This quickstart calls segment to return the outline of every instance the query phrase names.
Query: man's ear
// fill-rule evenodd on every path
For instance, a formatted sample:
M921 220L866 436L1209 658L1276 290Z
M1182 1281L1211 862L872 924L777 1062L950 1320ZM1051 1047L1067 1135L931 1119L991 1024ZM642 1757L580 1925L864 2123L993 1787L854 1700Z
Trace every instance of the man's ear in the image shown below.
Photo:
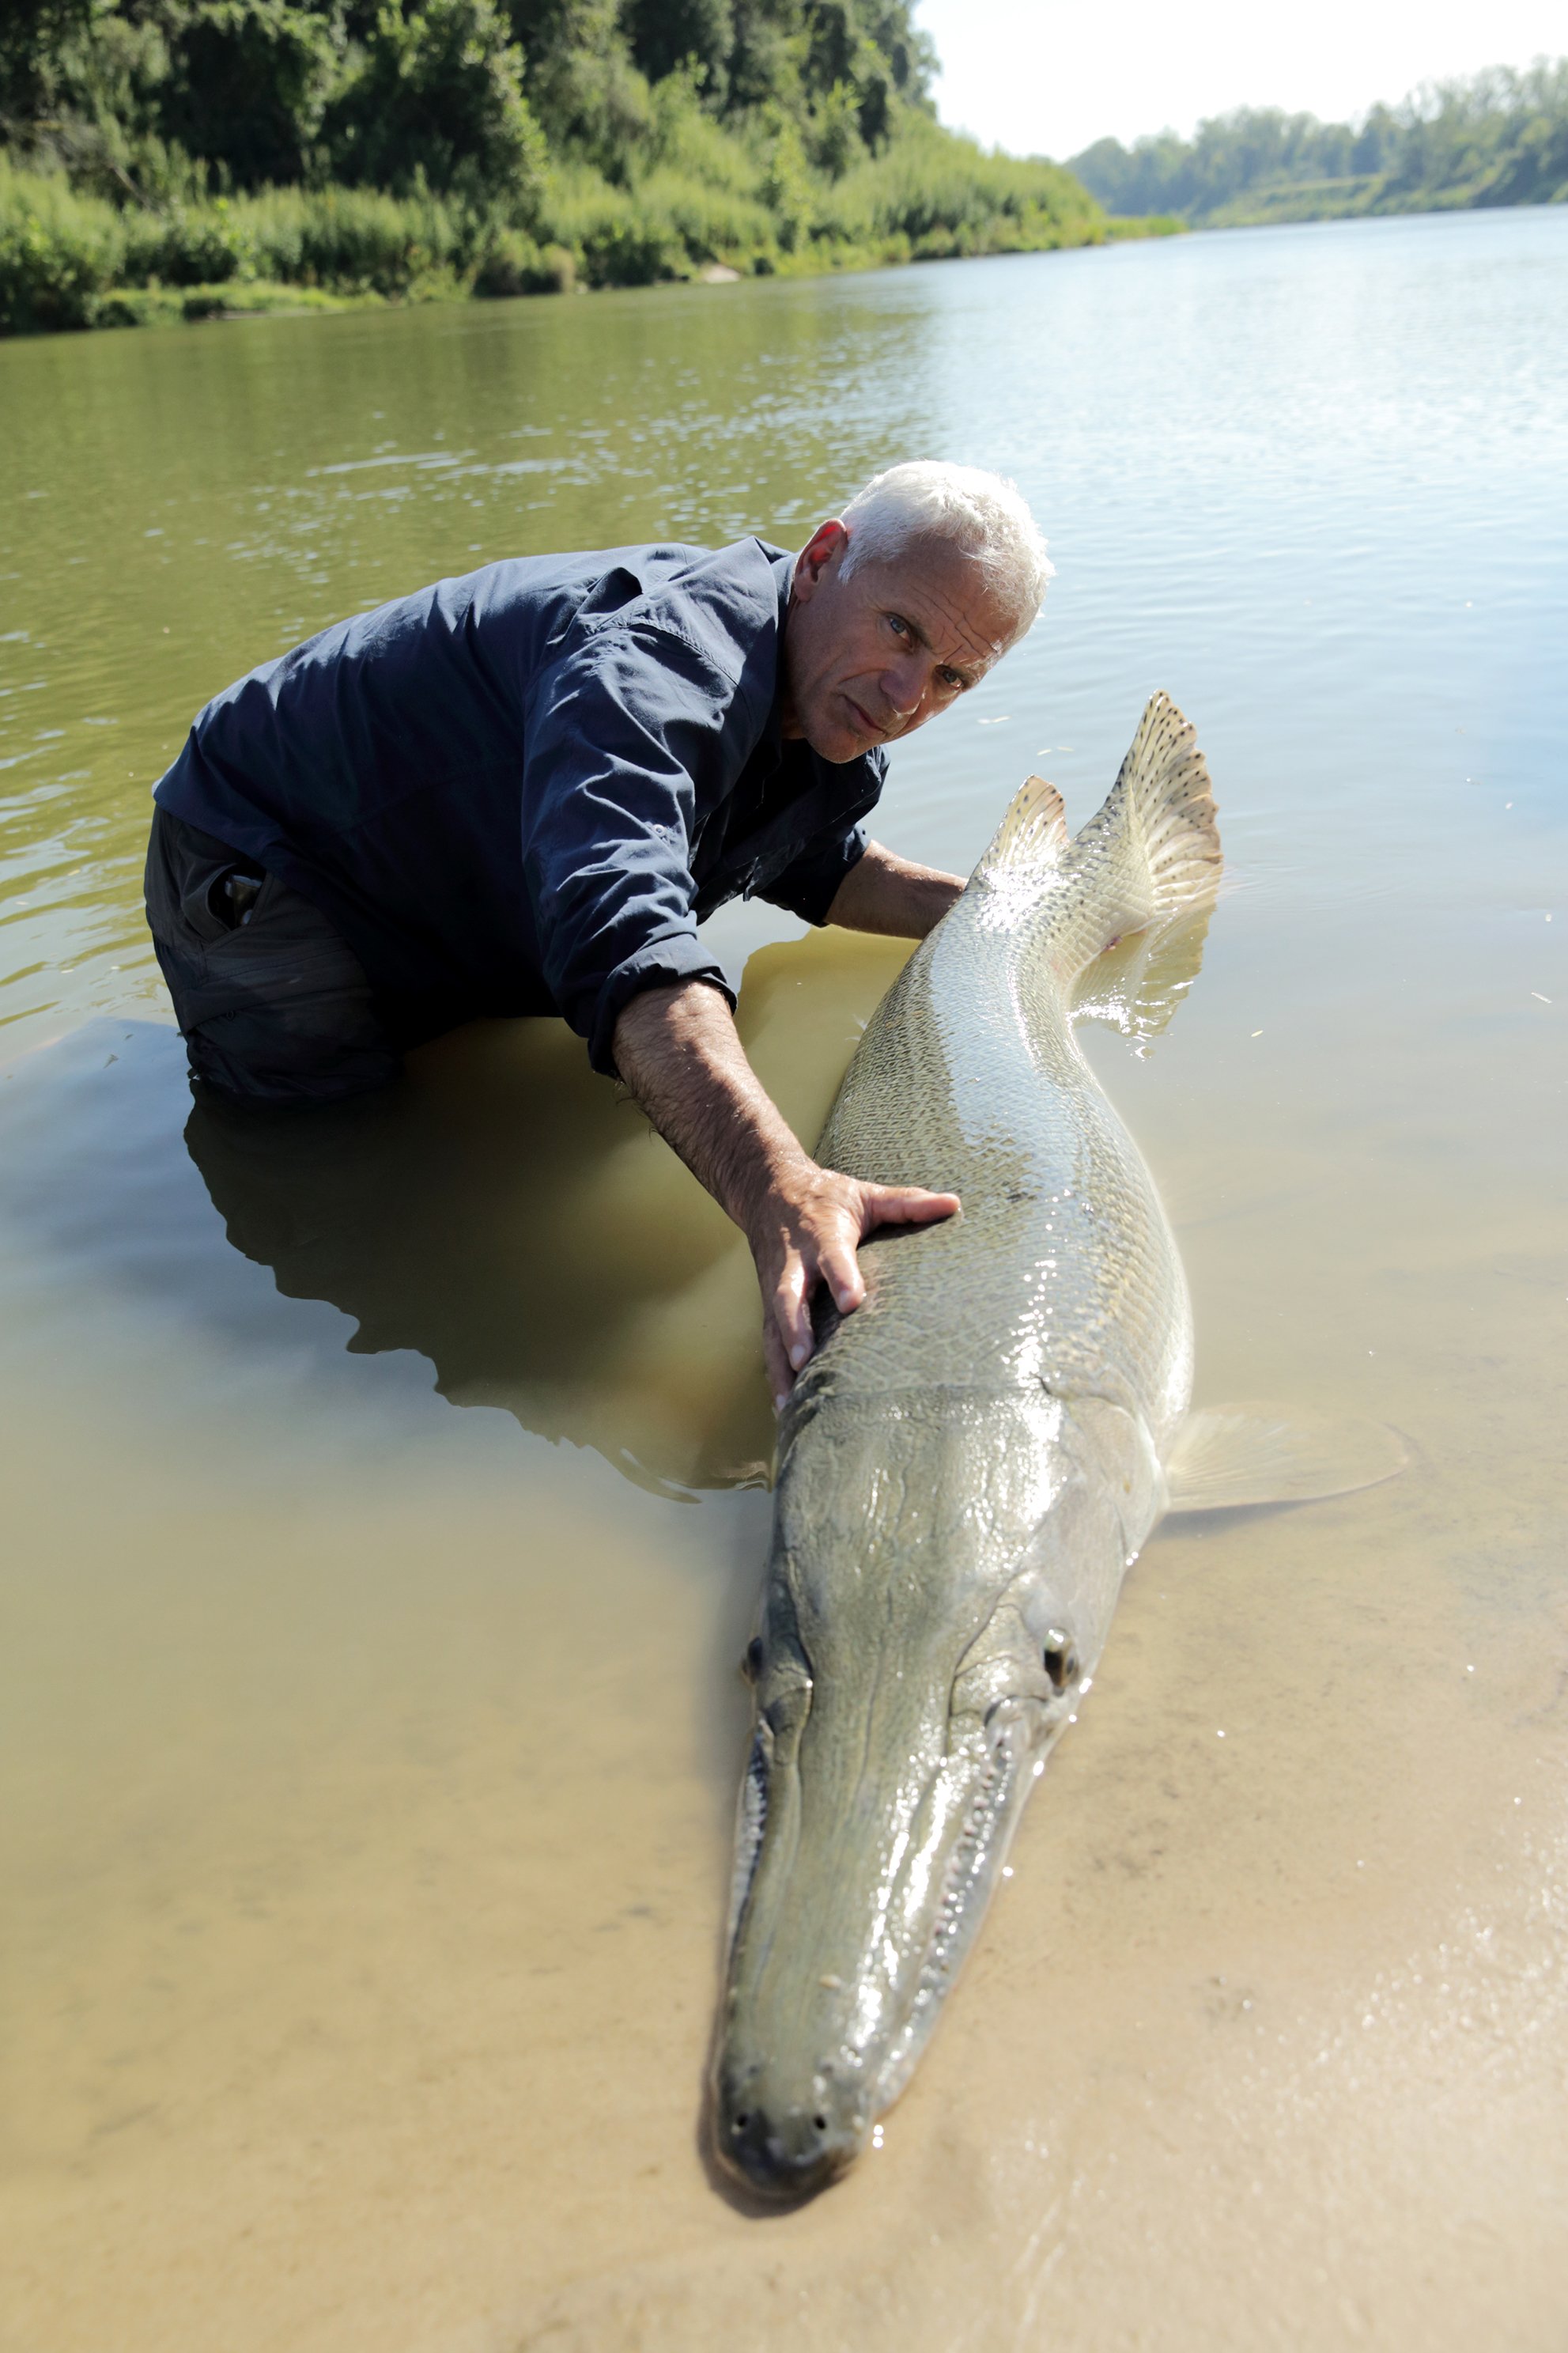
M796 559L793 578L793 592L796 601L803 602L808 600L837 557L848 543L849 533L842 520L829 519L819 525Z

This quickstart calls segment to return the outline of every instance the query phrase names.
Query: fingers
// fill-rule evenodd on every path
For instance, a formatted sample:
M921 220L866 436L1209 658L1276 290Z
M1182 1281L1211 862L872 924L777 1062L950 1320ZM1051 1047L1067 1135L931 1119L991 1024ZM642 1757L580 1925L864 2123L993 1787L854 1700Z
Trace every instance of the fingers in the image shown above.
M776 1407L783 1405L794 1380L814 1354L809 1298L819 1283L826 1286L840 1315L851 1314L867 1298L867 1284L858 1259L858 1245L879 1226L924 1226L950 1218L960 1210L959 1196L916 1187L866 1184L828 1172L816 1172L809 1196L790 1205L790 1213L754 1244L767 1309L764 1320L764 1351L769 1387Z
M827 1286L836 1306L841 1314L850 1314L862 1303L866 1295L866 1283L860 1270L856 1250L857 1236L830 1239L822 1248L819 1258L819 1275Z
M779 1335L784 1354L790 1366L796 1372L804 1366L813 1350L808 1304L808 1271L798 1249L786 1248L784 1263L773 1289L772 1321Z
M917 1187L876 1186L868 1184L859 1187L867 1214L866 1232L878 1224L923 1224L940 1221L956 1214L961 1207L960 1197L952 1193L934 1193Z
M846 1219L840 1231L826 1238L819 1248L818 1272L828 1287L840 1314L850 1314L864 1303L868 1287L858 1257L858 1245L881 1225L922 1225L941 1221L957 1213L962 1204L956 1194L929 1192L922 1188L854 1183L853 1193L858 1197L858 1231ZM855 1217L855 1207L849 1207L849 1218Z
M815 1346L810 1304L811 1295L820 1282L826 1284L840 1314L851 1313L865 1298L865 1283L855 1255L855 1240L845 1218L844 1232L785 1246L783 1265L773 1287L769 1311L763 1324L770 1384L776 1406L782 1403L795 1378L811 1358Z
M773 1315L766 1315L763 1322L763 1345L765 1377L775 1411L781 1411L787 1401L793 1380L793 1375L782 1334Z

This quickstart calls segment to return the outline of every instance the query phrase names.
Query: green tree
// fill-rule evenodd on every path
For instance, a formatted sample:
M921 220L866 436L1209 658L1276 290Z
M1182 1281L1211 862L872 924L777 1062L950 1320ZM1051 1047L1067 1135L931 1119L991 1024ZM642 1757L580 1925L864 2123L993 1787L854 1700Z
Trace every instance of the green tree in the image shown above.
M1399 127L1394 116L1388 107L1380 103L1371 109L1352 142L1350 166L1353 173L1365 175L1376 174L1385 170L1392 162L1398 146Z
M800 0L733 0L731 48L729 62L729 103L734 111L748 111L761 107L771 100L796 111L801 107L800 62L802 48Z
M841 82L833 86L816 111L812 145L813 161L835 183L856 163L862 160L867 151L859 132L860 94L849 84Z
M1130 150L1112 139L1099 141L1073 159L1070 167L1112 213L1173 212L1199 222L1213 217L1309 216L1315 212L1415 210L1432 206L1548 202L1568 192L1568 60L1541 60L1523 71L1500 68L1417 90L1395 108L1375 105L1359 125L1326 123L1274 110L1242 110L1204 121L1190 142L1165 132L1138 140ZM1291 208L1291 191L1305 192Z
M156 129L163 140L218 167L226 180L241 188L295 182L304 172L342 70L342 29L334 16L286 0L200 0L200 5L166 11L167 72L156 92Z
M401 194L420 186L464 199L478 207L500 202L523 226L536 215L547 162L543 139L522 94L523 56L510 38L510 25L490 0L389 0L379 10L356 70L349 72L322 124L323 148L334 177Z
M510 18L526 59L529 100L552 147L580 153L613 183L623 183L650 133L652 120L647 82L633 63L620 20L620 0L510 0Z
M937 127L930 103L931 47L913 24L912 0L0 0L0 329L168 316L171 305L268 307L280 283L355 300L443 286L499 293L554 286L649 282L710 266L754 270L1085 242L1104 234L1099 210L1057 166L987 156Z
M94 13L91 0L5 0L0 10L0 129L8 143L21 142L39 121L53 111L60 89L62 59L89 33Z
M735 37L731 0L626 0L622 16L635 65L651 83L678 71L689 58L698 61L705 90L720 100L727 92L729 59Z

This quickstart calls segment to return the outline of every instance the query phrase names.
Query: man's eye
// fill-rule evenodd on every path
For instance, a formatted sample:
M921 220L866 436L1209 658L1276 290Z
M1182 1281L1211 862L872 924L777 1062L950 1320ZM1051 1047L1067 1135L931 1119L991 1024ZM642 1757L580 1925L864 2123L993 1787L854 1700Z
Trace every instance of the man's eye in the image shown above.
M911 627L902 617L896 614L889 614L888 617L890 628L902 638L909 638L914 635Z
M954 692L962 691L968 682L963 674L952 670L944 668L938 672L939 682L944 690Z

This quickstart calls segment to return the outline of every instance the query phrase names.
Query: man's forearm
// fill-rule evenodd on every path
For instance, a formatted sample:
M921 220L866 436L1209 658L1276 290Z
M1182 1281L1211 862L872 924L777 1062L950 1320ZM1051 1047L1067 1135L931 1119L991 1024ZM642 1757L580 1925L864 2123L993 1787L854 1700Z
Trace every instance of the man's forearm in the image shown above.
M733 1220L749 1231L768 1190L782 1173L798 1174L813 1165L750 1067L724 997L705 982L693 981L645 990L627 1003L615 1028L614 1050L619 1072L657 1128Z
M764 1303L764 1347L770 1387L778 1404L812 1353L811 1298L819 1283L826 1286L840 1314L851 1313L866 1295L856 1251L868 1234L885 1225L929 1224L958 1210L957 1197L858 1180L821 1166L804 1150L750 1067L724 997L704 982L694 980L647 989L625 1006L615 1027L614 1052L618 1071L660 1133L748 1237Z
M827 923L846 928L904 938L924 938L966 888L963 878L903 859L872 841L841 883L828 911Z

